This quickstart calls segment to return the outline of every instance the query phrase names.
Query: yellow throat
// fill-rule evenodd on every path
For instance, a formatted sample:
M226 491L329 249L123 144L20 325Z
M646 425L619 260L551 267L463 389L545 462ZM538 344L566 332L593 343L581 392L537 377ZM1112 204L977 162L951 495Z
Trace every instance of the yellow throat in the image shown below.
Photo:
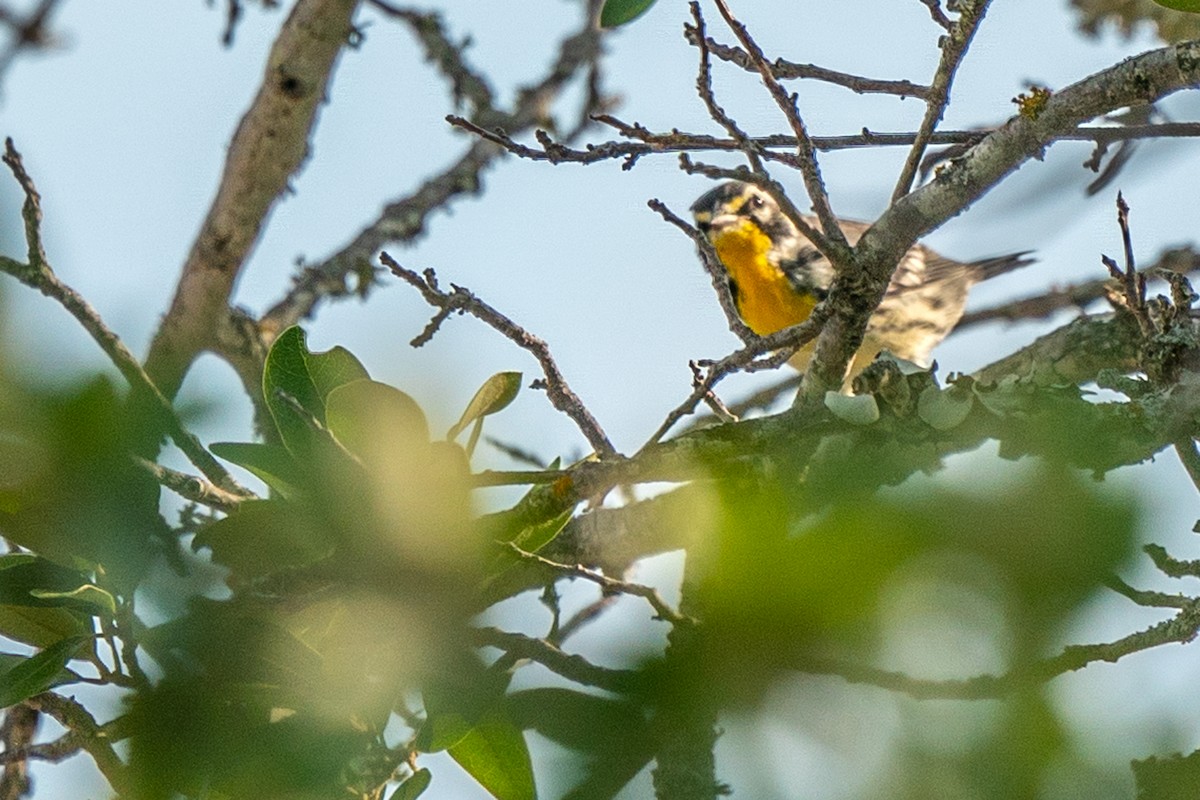
M735 294L737 310L749 328L759 335L767 335L807 319L816 303L816 298L811 294L799 292L781 269L770 262L768 255L773 242L759 227L749 220L743 220L734 225L710 233L710 241L736 288Z

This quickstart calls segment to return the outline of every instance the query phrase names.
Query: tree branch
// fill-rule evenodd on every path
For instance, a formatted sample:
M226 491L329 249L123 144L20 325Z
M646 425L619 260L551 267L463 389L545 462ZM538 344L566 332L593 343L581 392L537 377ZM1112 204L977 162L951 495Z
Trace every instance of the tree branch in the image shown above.
M819 400L827 390L841 386L846 368L901 256L921 237L959 213L1028 159L1038 157L1057 137L1087 121L1119 107L1150 102L1200 82L1200 42L1187 42L1138 55L1082 80L1047 98L1037 112L1017 115L939 171L935 179L899 199L862 235L855 248L855 261L862 270L851 278L839 274L826 301L831 304L832 317L817 342L802 396L805 401Z
M591 413L569 386L554 360L545 341L533 335L465 289L452 285L453 292L446 293L439 288L433 270L427 270L423 276L403 267L385 252L379 258L397 276L417 289L429 304L440 309L428 327L411 343L417 347L428 341L441 323L453 312L469 313L487 324L533 355L542 367L545 378L545 388L552 405L572 419L599 456L610 457L617 455L615 448Z
M0 255L0 270L56 301L78 321L103 351L133 389L149 399L152 409L171 438L189 460L211 481L233 495L250 496L250 492L239 485L225 469L184 426L170 402L158 389L136 358L83 297L59 279L47 259L41 236L42 213L39 194L31 177L26 170L12 140L8 137L3 162L9 167L25 195L22 213L27 244L27 264Z
M230 145L219 189L184 265L172 303L151 345L146 368L165 395L173 398L194 358L203 350L216 348L215 332L227 310L233 287L277 200L287 191L288 183L310 154L309 141L320 105L325 101L336 60L348 41L359 0L298 0L273 44L260 90L242 119Z

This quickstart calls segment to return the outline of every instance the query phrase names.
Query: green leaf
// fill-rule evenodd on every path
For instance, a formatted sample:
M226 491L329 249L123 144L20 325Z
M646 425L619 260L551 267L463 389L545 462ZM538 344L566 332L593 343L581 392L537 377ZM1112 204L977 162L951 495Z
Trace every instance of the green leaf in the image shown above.
M612 28L628 23L648 10L657 0L606 0L600 15L600 25L604 28Z
M335 546L328 532L318 524L318 517L311 510L284 500L272 499L247 501L240 504L235 512L202 528L193 539L192 549L211 548L214 561L230 568L241 578L256 578L285 569L309 565L330 555Z
M66 637L81 635L90 633L91 629L85 617L77 612L62 608L34 607L11 605L0 605L0 634L17 641L39 647L45 647Z
M379 453L380 446L385 445L390 448L410 449L415 446L425 448L430 442L429 430L424 413L414 399L396 388L370 380L359 380L339 387L329 393L326 407L327 423L330 431L346 449L370 463L378 457L398 457L400 453Z
M430 785L432 778L430 771L423 767L401 783L388 800L417 800Z
M263 378L264 397L285 446L294 453L307 456L312 446L313 433L307 419L280 395L285 395L295 400L305 412L321 424L325 423L325 404L327 395L339 386L370 377L361 363L347 350L337 347L323 353L313 353L307 349L304 330L293 326L282 333L275 341L266 359Z
M532 525L521 530L513 539L513 543L526 552L535 553L554 540L574 516L574 508L569 508L555 517L544 522Z
M1200 13L1200 0L1154 0L1158 5L1179 11L1191 13Z
M82 677L73 670L63 667L52 679L46 689L52 689L58 686L74 683L81 681ZM5 653L0 653L0 677L6 674L14 667L29 660L30 656Z
M523 378L522 372L499 372L491 376L479 389L471 400L457 423L448 430L447 439L454 439L470 424L502 410L512 403L519 392Z
M847 395L832 391L828 391L825 397L824 404L835 416L851 424L861 426L872 424L879 419L880 414L876 400L872 395Z
M0 675L0 708L5 708L45 691L52 686L67 663L91 637L73 636L59 641L35 655L22 661Z
M303 483L303 476L291 453L283 446L259 443L221 442L212 444L209 449L219 457L246 469L284 497L291 498L296 496L298 487Z
M555 742L580 751L601 755L608 759L618 751L632 748L635 743L648 741L649 732L642 711L632 703L564 688L546 687L516 692L506 698L507 707L515 724L523 729L533 729Z
M536 792L530 756L522 731L497 706L489 712L456 744L448 749L449 754L497 800L536 800Z
M62 606L62 602L39 601L31 593L35 590L50 592L70 592L90 582L87 574L60 565L42 557L28 553L12 553L0 557L0 603L18 605L47 606Z
M31 590L30 595L37 599L57 604L64 603L71 605L80 605L86 608L90 607L101 614L110 617L116 614L116 601L110 593L92 584L86 584L70 591L53 591L36 589Z

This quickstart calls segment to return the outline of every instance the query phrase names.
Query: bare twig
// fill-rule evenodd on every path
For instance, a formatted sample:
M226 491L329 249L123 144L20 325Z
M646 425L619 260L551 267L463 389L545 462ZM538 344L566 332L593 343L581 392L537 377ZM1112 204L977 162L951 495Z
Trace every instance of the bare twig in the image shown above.
M1122 235L1125 263L1124 269L1120 268L1113 259L1106 255L1102 255L1101 259L1113 279L1117 280L1121 291L1115 297L1119 298L1121 306L1131 313L1136 320L1144 336L1148 337L1156 333L1156 327L1150 317L1146 302L1146 276L1138 272L1136 268L1128 219L1129 207L1119 191L1117 197L1118 221Z
M135 464L147 472L160 484L185 499L225 512L234 511L248 496L232 493L199 477L168 468L138 456L133 456Z
M826 243L811 239L813 244L837 266L849 263L850 248L829 203L812 142L798 109L796 95L789 95L776 78L763 52L744 25L734 17L725 0L715 0L718 10L742 45L756 67L764 84L787 120L797 140L797 151L800 171L815 213L820 222ZM790 201L771 193L784 211L795 224L800 216L789 213Z
M540 470L485 470L471 475L470 480L472 487L488 487L522 485L550 484L570 474L565 470Z
M1189 600L1174 617L1112 642L1098 644L1069 646L1057 655L1014 670L1004 675L984 675L962 680L922 680L902 673L840 662L798 659L794 666L800 671L817 674L837 675L852 683L868 684L903 693L919 699L979 699L1003 697L1028 687L1043 683L1065 673L1078 670L1096 662L1114 663L1123 657L1169 643L1187 643L1194 640L1200 627L1200 601Z
M438 69L451 83L451 95L456 108L467 102L475 115L492 112L494 101L493 92L484 76L469 66L464 55L465 43L456 43L450 40L440 12L421 12L396 6L384 0L369 0L371 5L388 16L406 22L425 50L426 60L437 65Z
M773 76L778 80L797 79L811 79L842 86L860 94L876 93L910 97L924 98L929 91L929 87L904 80L892 80L874 79L836 71L810 64L801 64L778 58L770 64ZM723 45L710 37L701 39L695 28L685 27L685 35L689 43L698 47L702 45L717 57L741 67L750 72L757 72L758 68L746 51L734 46Z
M0 776L0 800L17 800L26 795L30 787L27 761L38 756L31 753L39 722L39 715L36 709L23 702L11 706L4 711L3 723L0 723L0 742L5 748L0 754L0 763L5 766Z
M953 24L941 8L940 0L918 0L928 8L931 18L936 23L949 33L953 30Z
M670 606L653 587L611 578L596 570L590 569L580 564L573 565L556 562L535 553L525 551L512 542L508 542L509 548L520 558L525 561L538 564L564 576L584 579L596 584L606 593L628 595L644 598L653 609L657 618L675 625L684 624L695 624L696 620L677 611Z
M1192 598L1177 593L1173 595L1160 592L1136 589L1117 576L1111 576L1105 583L1109 588L1143 607L1184 609L1196 601Z
M1184 560L1176 559L1169 555L1162 546L1155 544L1148 544L1143 549L1159 570L1169 577L1175 578L1190 577L1200 577L1200 560Z
M380 259L394 274L420 291L427 303L441 310L435 319L445 320L449 312L469 313L487 324L533 355L541 365L545 378L547 395L553 405L572 419L600 457L616 456L616 451L599 424L566 382L544 341L533 335L462 287L452 286L452 292L444 292L438 286L432 270L427 270L424 276L403 267L386 252L380 255ZM414 342L427 340L431 332L428 328Z
M1181 462L1185 468L1194 485L1200 490L1200 453L1197 449L1196 441L1192 437L1175 442L1174 448Z
M689 4L695 27L689 30L685 25L685 33L690 32L700 53L699 69L696 84L697 90L708 111L711 118L724 128L746 156L752 170L761 175L765 175L761 158L756 147L748 136L717 102L713 91L711 65L704 19L700 9L699 1L694 0Z
M949 34L942 38L942 55L928 94L926 98L926 111L892 195L892 203L909 193L921 163L925 149L935 128L942 118L948 103L952 84L959 65L986 13L990 0L963 0L959 4L959 15L954 23L946 27L943 22L948 22L943 14L939 19L940 9L935 5L928 5L936 20L946 28Z
M527 659L537 662L556 674L582 685L591 686L619 693L628 693L636 689L639 683L639 675L635 672L608 668L595 665L578 655L565 653L556 646L545 641L493 628L475 628L470 631L473 643L480 647L494 647L520 659Z
M459 116L449 115L447 121L522 158L556 164L567 163L587 164L624 158L623 169L630 169L641 157L654 154L705 151L738 151L742 146L733 139L679 131L653 132L638 124L626 123L608 114L596 115L595 120L615 128L624 136L637 141L610 141L590 144L581 149L570 147L540 131L538 137L539 147L523 144L502 131L486 129ZM1092 141L1105 143L1151 138L1183 138L1200 137L1200 123L1162 123L1150 125L1125 127L1083 126L1054 137L1054 141ZM861 133L837 136L811 136L814 149L821 151L912 145L918 135L914 132L876 132L864 129ZM775 149L796 149L797 141L794 136L776 135L750 137L750 141L764 159L792 163L795 155L775 153ZM995 129L934 131L928 140L930 145L961 145L964 149L979 142Z
M379 216L337 252L317 264L305 267L296 278L293 287L263 315L259 326L263 337L269 342L278 332L311 316L323 300L351 296L365 297L375 280L374 259L381 248L390 242L412 242L424 232L430 215L459 198L480 193L483 173L505 150L492 141L475 141L453 165L426 181L412 193L386 204ZM599 61L601 33L594 23L601 0L587 0L583 13L584 21L576 32L563 40L558 56L540 81L518 89L516 101L508 112L493 108L486 113L476 113L476 121L489 130L498 127L516 135L535 125L547 124L550 104L583 68L588 68L591 83L599 81L589 71ZM460 45L433 38L428 49L454 86L471 87L477 80L454 70L466 68ZM582 120L601 108L589 107L581 110ZM587 102L605 102L589 89ZM481 102L482 94L474 88L470 93Z
M47 692L28 699L27 704L53 718L73 735L80 748L91 755L98 769L119 796L132 795L134 788L127 767L119 758L113 748L113 742L121 740L128 735L123 717L100 726L84 707L74 700L51 692Z
M61 281L50 265L43 246L40 227L42 218L40 196L12 140L7 138L3 159L22 188L25 198L22 210L27 246L27 264L0 255L0 269L58 302L83 326L134 390L142 392L152 400L153 407L171 438L190 461L210 480L228 492L245 496L249 495L185 427L167 398L161 393L137 359L103 321L86 300L73 289Z
M701 262L710 280L731 331L745 343L753 342L757 337L746 325L737 311L729 284L728 274L721 266L710 242L694 227L675 214L659 199L651 199L647 205L690 238L696 246L701 256Z
M796 349L815 339L828 317L828 309L820 302L805 321L760 338L749 345L717 361L697 363L707 367L706 374L698 381L693 380L693 390L687 398L670 412L639 452L660 441L681 419L693 413L698 403L702 401L723 378L740 371L754 371L758 368L775 368L792 356ZM762 363L755 360L760 356L771 351L780 351L779 358Z
M2 21L11 30L9 47L0 56L0 78L21 52L27 50L46 48L54 39L48 29L50 18L62 0L40 0L37 6L24 16L19 16L7 10Z

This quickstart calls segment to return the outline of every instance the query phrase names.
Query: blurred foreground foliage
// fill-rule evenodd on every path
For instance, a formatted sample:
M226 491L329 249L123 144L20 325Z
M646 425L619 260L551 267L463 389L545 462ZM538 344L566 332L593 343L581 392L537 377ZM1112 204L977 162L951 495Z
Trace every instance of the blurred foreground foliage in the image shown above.
M977 675L1007 675L1009 699L941 720L941 735L895 731L882 784L865 787L866 797L1029 797L1072 774L1116 797L1112 780L1082 762L1046 694L1039 665L1054 654L1073 621L1137 549L1135 500L1047 458L1000 480L989 462L954 488L924 477L881 492L864 491L855 453L823 459L824 475L803 475L781 461L763 471L708 463L689 504L704 511L676 519L689 546L682 612L665 652L602 668L559 650L557 604L546 637L517 637L530 650L478 648L482 590L526 561L505 542L520 541L533 551L550 542L568 519L517 531L473 510L467 454L454 441L434 441L420 406L398 389L374 382L348 351L308 352L299 328L282 334L267 360L263 393L276 427L265 443L216 444L214 451L254 472L272 491L221 516L186 508L174 528L160 518L154 481L129 455L122 401L103 378L47 392L4 381L0 460L3 535L16 547L0 559L0 630L10 639L43 648L35 658L6 657L1 678L7 702L34 701L46 690L88 677L125 688L125 709L105 730L128 743L128 766L106 776L123 797L236 798L414 797L438 777L420 766L421 753L445 750L498 799L536 797L533 762L522 731L534 730L577 755L555 780L573 797L609 797L655 760L680 715L770 714L780 692L804 675L813 687L832 680L864 681L911 694ZM151 624L162 595L183 591L183 573L207 557L224 569L224 586L193 584L184 613ZM452 436L511 401L512 377L499 377L485 388ZM565 682L511 691L513 673L540 653ZM831 710L852 691L881 692L844 686L826 691ZM928 740L962 737L965 745L928 747ZM808 478L827 494L814 503Z

